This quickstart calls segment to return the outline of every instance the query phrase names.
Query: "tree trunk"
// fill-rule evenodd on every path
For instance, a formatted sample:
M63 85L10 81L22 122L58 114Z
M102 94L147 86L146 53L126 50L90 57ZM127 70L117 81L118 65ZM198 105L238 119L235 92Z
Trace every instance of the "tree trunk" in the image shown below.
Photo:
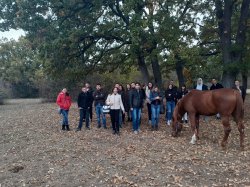
M176 66L175 66L177 77L178 77L179 85L180 86L184 84L185 84L185 79L183 74L184 64L185 62L180 58L178 54L175 55L176 62Z
M242 72L242 86L247 89L248 81L248 76L247 72L245 73L246 72Z
M143 78L147 84L150 80L150 78L148 70L145 62L145 58L144 58L143 54L139 53L137 58L138 62L138 65L143 77Z
M151 63L153 71L154 78L155 82L155 85L159 86L161 89L163 85L162 84L162 76L161 74L160 67L158 59L157 54L153 54L151 58Z

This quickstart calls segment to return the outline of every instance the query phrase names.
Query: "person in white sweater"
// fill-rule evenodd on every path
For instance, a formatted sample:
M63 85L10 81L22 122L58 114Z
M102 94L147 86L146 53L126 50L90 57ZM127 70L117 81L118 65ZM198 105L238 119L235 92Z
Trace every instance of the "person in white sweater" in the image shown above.
M116 87L114 87L112 93L113 94L109 94L106 101L106 104L110 106L110 113L112 126L113 132L113 134L118 134L119 136L119 114L121 109L124 114L125 112L125 111L121 96L122 95L118 94L118 88Z

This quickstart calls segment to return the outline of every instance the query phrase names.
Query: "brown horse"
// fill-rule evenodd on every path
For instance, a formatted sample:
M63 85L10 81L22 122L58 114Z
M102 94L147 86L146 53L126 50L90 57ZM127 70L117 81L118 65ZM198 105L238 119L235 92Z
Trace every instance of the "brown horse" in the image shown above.
M229 121L231 114L234 118L234 120L237 124L240 135L240 145L243 149L244 134L243 115L244 115L243 102L239 91L226 88L222 88L224 89L220 89L209 91L203 91L193 90L191 91L177 103L173 115L172 132L172 136L177 136L179 132L180 132L182 128L181 119L183 115L187 112L189 116L190 121L192 130L194 134L190 143L195 144L197 138L199 138L199 116L202 115L209 116L216 115L218 112L221 116L222 122L224 129L224 137L221 144L224 148L226 146L228 137L231 130Z

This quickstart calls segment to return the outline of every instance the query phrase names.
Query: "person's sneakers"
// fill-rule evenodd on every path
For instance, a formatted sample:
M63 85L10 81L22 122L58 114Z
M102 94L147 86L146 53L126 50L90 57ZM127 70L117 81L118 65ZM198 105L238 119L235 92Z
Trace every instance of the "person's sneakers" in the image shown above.
M167 122L168 127L169 125L170 127L171 122L169 119Z
M101 128L101 125L98 125L97 128Z
M116 134L116 131L114 130L111 132L114 134Z
M188 122L188 120L185 120L186 125Z
M65 125L62 125L62 129L64 132L65 128Z
M70 131L69 125L66 125L66 130L69 131Z
M137 132L135 129L134 134L138 134L138 130Z
M90 127L86 127L87 130L90 130Z
M81 130L82 129L78 128L77 127L76 132L81 131Z

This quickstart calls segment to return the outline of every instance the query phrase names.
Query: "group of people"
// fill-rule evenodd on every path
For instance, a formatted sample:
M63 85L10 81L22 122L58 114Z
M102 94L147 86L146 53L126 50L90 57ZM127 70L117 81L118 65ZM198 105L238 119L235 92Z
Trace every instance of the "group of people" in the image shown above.
M127 84L125 89L121 84L115 84L110 94L107 94L103 89L101 84L97 84L94 92L89 83L85 84L78 96L77 103L79 111L79 123L76 131L81 131L84 121L86 124L86 129L90 129L90 122L93 118L93 107L94 105L97 119L97 127L106 129L107 127L106 117L107 113L105 108L107 108L111 119L113 134L120 134L120 129L125 122L125 116L127 116L127 121L132 123L132 129L135 134L140 133L141 116L142 108L144 107L144 103L146 102L148 114L148 124L150 124L152 130L158 130L160 114L165 113L166 125L170 126L174 109L177 102L188 93L186 86L182 85L179 90L174 84L174 81L170 81L165 91L161 91L159 87L150 82L146 85L142 85L139 83L135 83ZM69 130L68 114L72 101L65 87L59 94L57 98L57 103L59 107L59 113L63 116L62 125L62 130ZM198 90L208 90L208 86L204 85L201 78L199 78L194 88ZM246 94L246 90L240 85L239 81L235 81L235 89L239 90L244 101ZM223 86L214 79L212 79L212 83L210 90L223 88ZM189 115L185 114L182 119L187 124ZM165 106L163 101L165 97L166 104Z

